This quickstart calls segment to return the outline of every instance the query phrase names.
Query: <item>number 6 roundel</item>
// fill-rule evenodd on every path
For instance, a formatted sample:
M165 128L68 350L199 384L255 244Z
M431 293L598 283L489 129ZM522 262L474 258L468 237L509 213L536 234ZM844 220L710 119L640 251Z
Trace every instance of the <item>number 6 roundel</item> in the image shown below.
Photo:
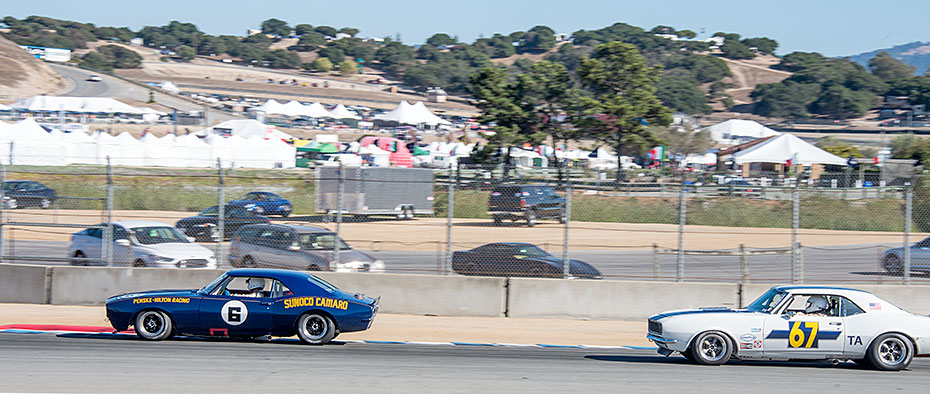
M240 301L233 300L225 303L221 309L221 316L226 323L233 326L237 326L245 322L248 315L248 311L246 305Z

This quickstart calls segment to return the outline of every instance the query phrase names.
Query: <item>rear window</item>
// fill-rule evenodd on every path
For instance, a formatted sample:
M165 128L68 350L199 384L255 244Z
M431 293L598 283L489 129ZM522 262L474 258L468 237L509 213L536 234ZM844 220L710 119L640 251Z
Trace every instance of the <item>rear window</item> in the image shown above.
M492 197L519 197L523 196L523 189L519 187L500 187L494 189L491 194Z

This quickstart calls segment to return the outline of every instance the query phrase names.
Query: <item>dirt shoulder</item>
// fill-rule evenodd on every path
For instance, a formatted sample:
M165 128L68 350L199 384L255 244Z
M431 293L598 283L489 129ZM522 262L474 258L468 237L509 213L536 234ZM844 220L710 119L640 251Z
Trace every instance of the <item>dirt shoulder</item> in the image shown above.
M483 317L447 317L389 314L379 314L370 330L361 332L340 334L339 339L352 340L491 343L516 344L589 345L606 346L648 346L652 345L645 339L646 323L638 321L599 321L560 319L505 318ZM0 325L19 324L39 324L107 326L105 308L101 306L75 306L20 304L0 304Z

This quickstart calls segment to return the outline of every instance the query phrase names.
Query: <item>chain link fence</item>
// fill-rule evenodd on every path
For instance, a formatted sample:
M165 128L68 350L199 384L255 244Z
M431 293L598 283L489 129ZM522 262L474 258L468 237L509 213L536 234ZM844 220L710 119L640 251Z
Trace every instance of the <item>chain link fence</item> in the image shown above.
M930 229L930 194L919 177L904 185L873 187L860 182L837 182L771 177L736 181L708 176L637 178L617 185L608 174L579 168L545 168L460 166L442 170L422 169L326 167L288 170L235 169L217 161L212 169L160 169L109 165L46 167L16 165L0 167L3 184L0 211L0 259L17 263L190 268L271 267L306 270L527 277L764 283L930 283L930 240L923 240ZM841 179L849 173L823 174L825 179Z

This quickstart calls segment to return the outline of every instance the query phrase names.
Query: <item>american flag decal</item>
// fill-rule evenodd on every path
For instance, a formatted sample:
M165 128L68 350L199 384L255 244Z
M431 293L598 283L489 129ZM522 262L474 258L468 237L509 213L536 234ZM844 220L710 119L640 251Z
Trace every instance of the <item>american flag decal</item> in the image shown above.
M870 310L881 310L881 304L879 303L869 303L869 306Z

